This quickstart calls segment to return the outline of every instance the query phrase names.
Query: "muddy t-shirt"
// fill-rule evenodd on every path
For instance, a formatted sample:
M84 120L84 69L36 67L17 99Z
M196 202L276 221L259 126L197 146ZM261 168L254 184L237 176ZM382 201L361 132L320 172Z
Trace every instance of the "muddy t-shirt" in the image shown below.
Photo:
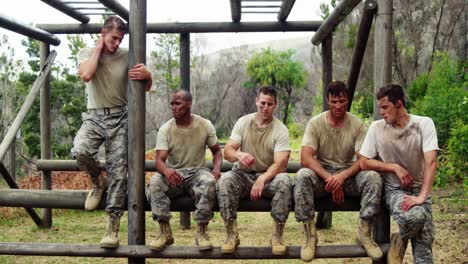
M397 163L407 170L413 177L414 182L413 187L419 187L422 183L424 168L424 153L429 151L438 150L438 144L435 126L431 118L413 115L410 115L410 119L405 128L396 128L382 120L374 121L371 125L361 148L360 154L368 158L375 158L387 163ZM384 175L384 180L385 184L398 188L401 184L399 178L392 172L382 172Z
M206 146L213 147L218 141L214 127L210 121L199 116L192 114L193 118L191 126L186 128L177 127L174 117L168 121L159 129L157 137L156 150L168 150L168 154L167 165L172 168L198 168L205 167L205 160Z
M87 109L93 109L110 108L127 105L128 66L128 50L120 48L113 54L107 54L101 53L96 71L91 80L85 83L86 87L87 103ZM89 59L94 49L81 49L78 55L78 61L80 63Z
M332 128L328 122L326 117L328 110L312 118L307 124L302 142L302 146L306 146L316 150L316 157L320 163L337 167L350 167L355 159L355 154L360 148L363 140L366 134L366 126L359 118L349 113L346 114L346 119L342 128Z
M238 162L238 166L245 172L265 172L274 162L274 152L290 151L289 137L289 133L287 128L281 121L274 117L271 123L265 127L259 128L255 123L256 112L242 117L236 122L231 134L230 139L240 144L240 151L249 153L255 157L255 163L251 168L247 168Z

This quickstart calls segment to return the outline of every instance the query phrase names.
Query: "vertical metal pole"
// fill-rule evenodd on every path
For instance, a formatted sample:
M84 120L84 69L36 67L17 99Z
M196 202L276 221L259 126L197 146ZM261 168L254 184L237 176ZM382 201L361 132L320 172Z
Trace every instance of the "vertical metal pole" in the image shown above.
M40 91L40 120L41 142L41 159L51 159L52 156L51 151L51 103L50 80L50 74L48 74ZM41 185L43 190L52 190L52 184L51 171L41 171ZM41 208L42 216L42 227L50 228L52 225L52 208ZM50 45L41 41L40 46L40 55L41 69L50 53Z
M332 45L332 36L331 34L325 38L322 42L322 103L322 110L324 111L328 110L327 97L327 88L328 84L332 82L333 78L333 62L332 58L333 54ZM318 228L330 228L332 223L332 211L320 211L317 213L316 226Z
M393 0L378 0L377 3L378 9L375 18L374 64L374 119L380 119L381 117L375 95L378 89L391 82L392 66L392 34L393 30L392 25Z
M332 82L333 78L332 53L332 35L329 35L323 40L321 46L322 44L322 107L323 111L324 111L328 110L326 90L327 86Z
M145 83L142 81L133 81L129 80L128 101L128 245L145 245L145 228L144 193L145 151ZM137 64L146 62L146 18L147 4L146 0L132 0L130 3L130 8L129 31L130 35L129 56L129 66L130 68ZM129 258L127 263L145 263L145 258Z
M180 33L180 67L181 89L185 90L190 91L190 33ZM190 229L190 211L181 211L180 214L180 224L183 230Z
M180 72L181 84L181 88L185 90L190 91L190 34L188 33L180 33Z
M374 225L373 236L375 240L378 244L389 243L390 239L390 214L386 206L384 201L381 206L382 210L380 214L376 217ZM371 262L374 264L386 264L387 262L386 256L385 256L379 261L375 261Z

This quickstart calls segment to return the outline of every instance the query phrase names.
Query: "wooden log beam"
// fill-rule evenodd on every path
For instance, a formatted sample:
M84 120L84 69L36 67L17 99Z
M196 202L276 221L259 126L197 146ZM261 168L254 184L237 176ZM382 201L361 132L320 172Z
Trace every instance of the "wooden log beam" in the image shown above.
M66 3L59 0L40 0L43 2L54 8L67 15L77 20L82 23L86 24L90 21L90 17L87 16L74 9L74 8L70 6Z
M319 45L329 34L330 36L333 31L339 24L362 0L341 0L335 8L327 19L323 23L313 36L311 42L315 45Z
M322 23L322 21L291 21L287 22L240 22L236 23L230 22L196 22L192 23L188 22L147 23L147 33L211 33L234 32L287 32L316 31ZM56 34L96 34L101 32L102 24L39 24L38 27L51 33Z
M45 171L79 171L79 169L76 160L47 160L41 159L36 162L38 170ZM287 169L287 173L296 173L302 166L298 163L289 163ZM155 161L151 160L145 160L145 171L156 171ZM221 169L222 172L226 172L232 169L233 164L225 161L223 161ZM105 171L105 161L100 161L100 168ZM212 169L212 161L206 162L207 168Z
M232 254L223 254L220 247L215 247L211 250L207 251L200 251L198 247L190 246L169 246L161 251L154 251L144 245L122 245L115 249L110 250L101 248L97 245L79 244L37 243L12 243L0 242L0 255L21 255L44 256L63 256L86 257L142 258L168 258L191 259L296 259L300 258L300 246L288 246L285 255L281 256L273 255L271 251L271 247L245 247L241 246ZM367 258L367 255L363 248L357 245L328 245L322 246L320 245L316 247L315 258L356 258L360 257ZM380 245L384 252L388 252L389 244L382 244Z
M71 209L83 209L88 190L23 190L25 189L11 190L5 189L0 192L0 206L13 207L26 207ZM340 204L335 204L332 200L330 196L315 198L315 211L360 211L360 197L358 193L352 196L346 196L344 203ZM263 198L257 201L252 201L248 199L244 199L240 200L239 211L254 212L267 212L271 210L271 200ZM195 211L194 202L189 196L181 196L171 201L171 211ZM98 208L105 209L106 194L105 193ZM142 203L145 210L150 211L150 206L145 198ZM216 205L214 211L220 210Z
M232 22L240 22L241 18L241 0L230 0L231 14Z
M4 28L8 30L12 31L37 40L45 42L52 45L57 46L60 44L60 40L54 35L40 28L29 25L16 20L7 16L3 14L0 14L0 27Z
M278 21L285 22L287 19L295 3L295 0L283 0L283 1L277 16Z
M350 111L352 104L353 99L359 77L360 71L368 40L373 20L377 7L376 0L366 0L365 5L364 3L363 13L358 31L349 73L348 75L347 84L350 93L349 96L349 100L348 111Z
M129 21L129 11L123 6L118 2L114 0L97 0L101 3L106 7L113 11L116 14L123 18L124 20Z
M9 186L10 188L19 190L19 187L16 182L11 176L6 168L2 162L0 162L0 173L3 177ZM28 206L24 206L25 209L37 226L42 226L42 221L41 219L34 209ZM13 190L7 190L9 189L3 190L3 188L0 192L1 195L5 192L10 191L15 191ZM24 207L22 206L16 206L19 207Z
M41 71L39 74L27 96L16 117L0 145L0 161L2 161L8 149L11 144L16 138L17 133L29 110L33 104L35 99L37 95L44 83L51 69L57 53L56 51L52 51L41 69Z
M179 57L180 65L180 87L185 90L189 92L190 92L190 33L181 33L180 36L180 59Z

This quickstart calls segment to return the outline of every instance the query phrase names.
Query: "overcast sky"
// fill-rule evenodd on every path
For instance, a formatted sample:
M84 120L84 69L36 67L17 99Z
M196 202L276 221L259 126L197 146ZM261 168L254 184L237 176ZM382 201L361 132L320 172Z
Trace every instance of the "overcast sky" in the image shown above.
M156 22L211 22L218 21L231 22L230 1L226 0L147 0L147 19L149 23ZM80 23L39 0L15 0L13 1L3 1L0 13L29 24L56 23ZM191 40L204 42L203 52L208 53L224 48L251 43L258 43L276 39L293 38L307 36L312 37L313 32L297 32L285 33L279 32L277 33L217 33L191 34ZM287 21L321 20L320 16L319 5L321 1L317 0L297 0L289 16ZM20 44L20 39L26 39L22 35L0 28L0 35L7 35L11 44L15 49L17 59L26 59L25 49ZM276 21L277 14L242 14L242 21ZM51 46L52 49L56 49L58 53L58 60L65 61L67 56L67 48L65 35L58 35L62 42L59 47ZM149 34L147 40L147 53L152 49L154 34ZM100 22L100 16L91 16L90 24ZM125 7L129 8L129 0L117 0ZM121 45L128 48L128 38L126 37ZM266 4L261 2L253 2L247 4ZM273 1L268 4L278 4Z

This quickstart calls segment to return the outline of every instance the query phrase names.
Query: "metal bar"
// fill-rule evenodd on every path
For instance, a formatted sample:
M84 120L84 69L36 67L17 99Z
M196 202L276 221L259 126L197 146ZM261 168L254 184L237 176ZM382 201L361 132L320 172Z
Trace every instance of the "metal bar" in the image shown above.
M393 13L393 0L377 0L378 9L375 18L374 50L374 115L374 119L380 119L381 117L376 97L375 96L378 90L379 89L392 81L392 43L393 25L392 27L393 19L392 15Z
M283 0L281 7L278 13L278 18L277 16L278 21L282 21L282 22L286 21L294 5L295 1L296 0Z
M243 8L281 8L281 5L270 5L260 6L254 5L250 6L248 5L244 5L240 7Z
M350 91L349 96L349 100L348 111L350 111L356 88L357 83L359 78L360 71L368 40L373 20L377 5L376 0L366 0L365 5L364 3L363 13L358 31L356 43L354 49L352 60L347 82L347 85Z
M52 7L73 18L85 24L89 22L90 18L83 14L75 10L66 4L59 0L40 0Z
M228 22L201 22L193 23L187 22L181 23L177 22L161 23L147 23L147 33L194 33L239 32L285 32L316 31L322 23L322 21L297 21L277 22L240 22L236 23ZM102 24L40 24L39 27L54 34L83 34L85 33L96 34L101 32Z
M2 162L0 162L0 173L3 177L11 189L19 189L19 187L16 182L11 176L6 168ZM42 223L41 219L34 209L29 207L24 207L24 208L30 216L36 225L40 227ZM3 189L0 193L1 194L11 190L5 189L7 190Z
M249 14L277 14L277 12L275 11L243 11L240 13Z
M284 0L241 0L241 2L281 2Z
M77 163L75 160L36 160L37 170L56 171L79 171ZM296 173L302 166L298 163L289 163L286 172L291 173ZM145 171L156 171L155 162L152 160L145 160ZM224 172L228 171L232 169L233 164L225 161L223 161L221 171ZM100 168L105 171L105 161L100 161ZM206 163L206 168L212 169L212 165L211 161Z
M343 0L339 2L339 3L332 12L328 18L324 21L322 25L312 37L312 43L315 45L319 45L323 40L325 38L332 33L335 28L354 8L356 6L362 1L360 0Z
M382 203L381 208L382 208L381 212L376 218L375 223L374 221L373 236L375 241L380 244L386 244L390 242L390 214L386 206L384 201L382 201ZM379 261L372 261L373 264L386 264L388 260L384 257Z
M52 45L57 46L60 44L60 40L52 34L42 29L28 25L7 16L3 14L0 14L0 26L6 29L23 35L29 37L45 42Z
M241 18L241 1L239 0L230 0L231 13L231 17L233 22L240 22Z
M49 56L45 64L42 68L40 73L33 85L23 104L11 126L0 145L0 161L2 161L9 147L14 140L19 129L33 103L36 96L48 75L49 73L57 53L54 51L52 51Z
M116 14L123 18L124 20L129 21L129 12L126 8L116 1L114 0L99 0L100 3L107 7L111 10Z
M190 33L181 33L180 36L180 71L181 85L180 83L181 88L190 92Z
M110 8L102 7L73 7L74 10L107 10Z
M90 13L85 13L83 14L90 15L115 15L115 13L111 12L88 12Z
M100 248L96 245L76 244L42 243L11 243L2 242L0 245L0 255L23 255L46 256L64 256L87 257L108 257L129 258L133 257L152 258L169 258L192 259L296 259L300 258L300 246L288 246L285 256L272 255L271 247L239 247L234 254L223 254L220 247L215 247L211 250L207 251L200 251L198 247L192 246L170 246L161 251L153 251L149 247L142 245L122 245L112 250L104 249ZM316 246L315 258L346 258L367 257L366 253L362 247L357 245L331 245L327 246ZM381 245L384 252L388 251L389 244Z
M180 214L180 218L179 220L181 227L182 230L189 230L191 225L190 220L190 211L181 211Z
M63 4L100 4L101 6L101 3L97 1L62 1Z
M15 190L3 189L0 193L0 206L13 207L26 207L47 208L70 209L83 209L88 190L23 190L25 189ZM315 211L360 211L360 195L357 193L353 195L347 195L345 201L341 204L335 204L330 196L315 198ZM239 203L239 211L250 212L267 212L271 211L271 199L263 198L256 201L252 201L248 199L241 199ZM186 212L195 210L194 200L187 196L181 196L171 200L170 211ZM105 210L106 192L97 209ZM145 196L142 205L146 211L150 211L150 206ZM214 211L219 211L219 207L215 204Z
M333 78L333 54L332 41L332 37L330 34L327 38L323 39L322 44L322 100L322 110L324 111L328 110L327 97L327 86L332 82Z
M129 80L128 95L128 198L128 245L145 245L145 212L144 208L145 194L145 108L145 82ZM141 63L146 64L146 19L147 5L146 0L132 0L130 3L129 25L130 40L129 43L129 67L131 68L137 64ZM145 263L145 258L129 258L127 263ZM108 3L114 1L99 1Z
M51 145L51 103L50 78L50 72L46 77L40 91L40 117L41 147L41 159L48 159L52 158ZM44 190L52 190L52 184L51 171L41 171L41 188ZM50 228L52 225L52 209L42 209L42 227ZM41 67L44 67L46 60L50 53L50 47L48 44L41 42L40 47L40 59Z

